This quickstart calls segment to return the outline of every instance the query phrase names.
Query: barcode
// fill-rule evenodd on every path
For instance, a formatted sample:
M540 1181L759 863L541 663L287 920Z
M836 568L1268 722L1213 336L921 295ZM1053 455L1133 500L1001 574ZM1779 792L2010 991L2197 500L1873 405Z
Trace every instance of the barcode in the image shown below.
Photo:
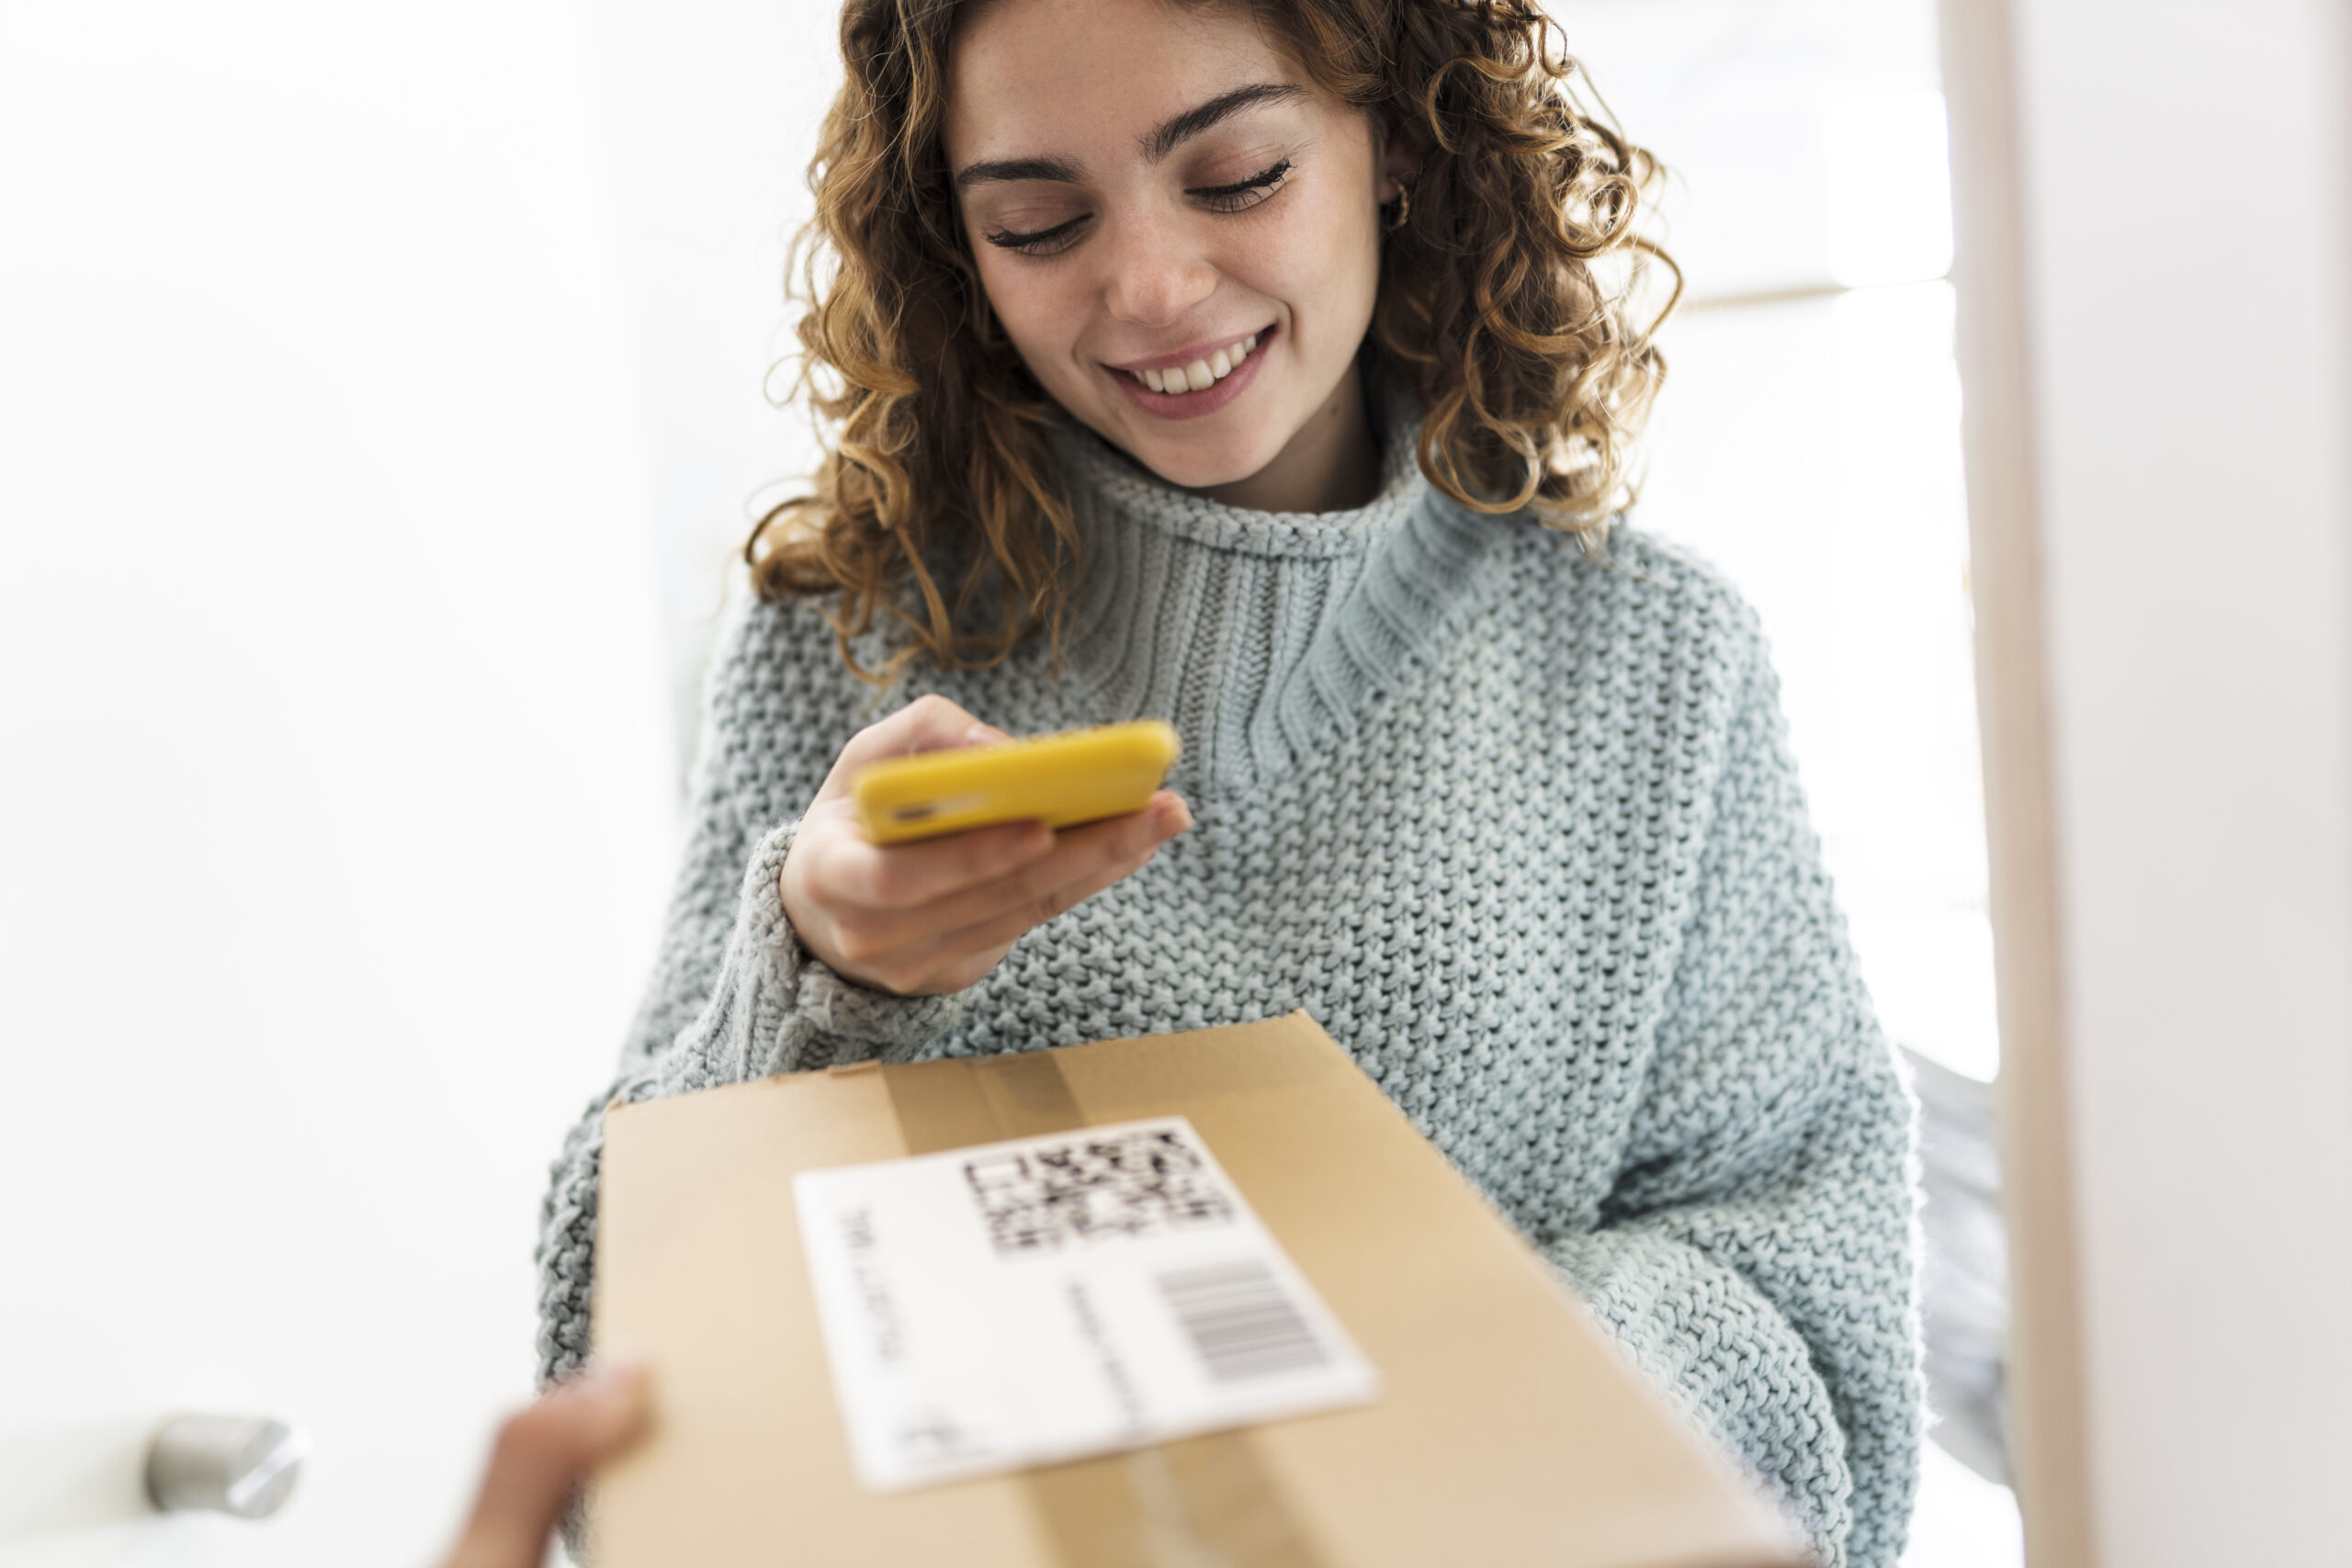
M1331 1356L1269 1267L1260 1260L1246 1259L1168 1272L1158 1277L1159 1287L1214 1382L1231 1383L1328 1365Z

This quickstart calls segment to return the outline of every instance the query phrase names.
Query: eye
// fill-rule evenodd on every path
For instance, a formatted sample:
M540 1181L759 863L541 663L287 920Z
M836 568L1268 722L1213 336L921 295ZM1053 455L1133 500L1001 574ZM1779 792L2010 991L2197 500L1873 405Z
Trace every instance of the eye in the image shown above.
M1081 215L1046 229L1024 233L1001 230L983 232L983 238L989 244L1026 255L1049 256L1057 254L1075 243L1082 228L1091 220L1091 214Z
M1238 212L1265 201L1281 186L1293 168L1290 159L1283 159L1254 175L1234 184L1190 188L1185 192L1212 211L1226 213Z

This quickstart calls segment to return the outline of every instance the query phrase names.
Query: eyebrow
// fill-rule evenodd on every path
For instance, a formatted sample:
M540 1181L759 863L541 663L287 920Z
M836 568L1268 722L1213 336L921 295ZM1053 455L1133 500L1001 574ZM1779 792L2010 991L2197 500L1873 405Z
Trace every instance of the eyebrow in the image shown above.
M1305 96L1305 88L1291 84L1261 83L1238 88L1176 115L1139 140L1147 161L1159 163L1183 142L1204 133L1227 119L1249 108ZM958 193L981 183L1035 180L1076 184L1083 175L1079 164L1053 157L978 162L956 173L954 183Z
M1159 163L1181 143L1209 130L1224 120L1246 109L1264 104L1285 101L1304 96L1304 89L1293 84L1262 83L1238 88L1171 118L1141 141L1147 161Z
M1080 170L1074 163L1055 159L1021 159L976 163L956 174L954 186L960 192L978 183L1036 180L1075 183L1080 178Z

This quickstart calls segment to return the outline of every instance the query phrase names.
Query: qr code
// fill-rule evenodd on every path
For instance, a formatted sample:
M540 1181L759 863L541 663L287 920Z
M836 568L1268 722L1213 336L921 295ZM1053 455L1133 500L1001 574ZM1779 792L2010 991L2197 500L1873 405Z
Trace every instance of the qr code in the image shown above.
M1232 1223L1233 1205L1202 1156L1179 1128L1159 1128L1100 1136L1076 1136L1064 1142L977 1156L963 1167L991 1240L1000 1257L1038 1254L1117 1236L1133 1237Z

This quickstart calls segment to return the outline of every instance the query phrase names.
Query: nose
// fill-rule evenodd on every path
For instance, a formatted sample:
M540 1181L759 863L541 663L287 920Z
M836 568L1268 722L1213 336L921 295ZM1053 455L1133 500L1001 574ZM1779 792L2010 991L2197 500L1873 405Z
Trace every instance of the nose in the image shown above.
M1174 321L1215 291L1219 276L1182 221L1153 220L1137 217L1114 225L1103 252L1108 270L1104 281L1105 310L1114 318L1148 327L1160 327Z

